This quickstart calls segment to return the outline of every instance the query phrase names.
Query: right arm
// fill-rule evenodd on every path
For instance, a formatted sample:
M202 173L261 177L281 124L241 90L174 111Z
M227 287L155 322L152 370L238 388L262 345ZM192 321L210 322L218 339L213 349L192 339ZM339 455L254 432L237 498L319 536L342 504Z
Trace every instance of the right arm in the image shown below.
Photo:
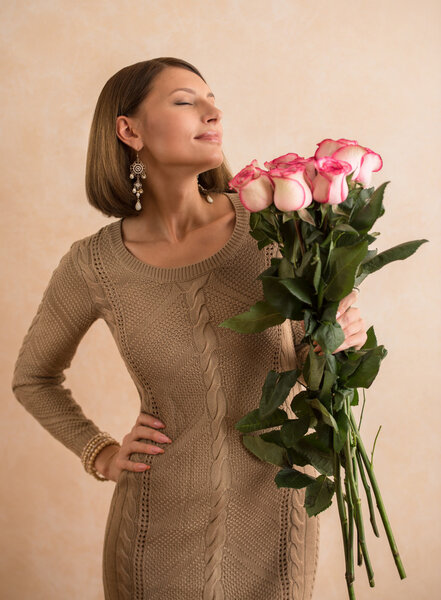
M91 439L101 432L94 422L87 418L67 387L62 385L65 380L64 370L69 367L80 341L98 316L88 288L77 260L78 242L74 242L69 250L60 260L49 281L37 311L24 338L15 364L11 388L16 398L33 417L55 438L81 458L83 450ZM130 433L124 437L122 445L109 445L103 448L95 458L94 465L98 472L116 482L122 469L141 471L149 466L128 460L132 452L154 453L154 446L136 441L141 438L148 438L159 443L164 443L157 428L165 425L156 425L156 419L151 415L141 413Z
M64 370L69 367L80 341L97 317L88 288L76 259L76 253L79 242L74 242L68 252L61 258L48 283L37 311L24 338L15 364L12 382L12 390L16 398L33 417L54 437L79 457L88 441L101 430L86 416L73 397L70 390L62 385L65 379Z

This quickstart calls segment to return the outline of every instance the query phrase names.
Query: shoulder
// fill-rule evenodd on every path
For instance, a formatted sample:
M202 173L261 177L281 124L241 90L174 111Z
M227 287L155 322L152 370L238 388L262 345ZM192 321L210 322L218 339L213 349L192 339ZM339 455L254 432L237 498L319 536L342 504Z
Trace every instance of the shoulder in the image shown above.
M67 253L71 255L76 262L80 259L84 262L91 264L93 261L93 251L99 246L101 238L106 236L110 233L110 228L115 226L116 221L112 221L112 222L103 226L96 231L80 238L72 242Z
M89 287L93 287L97 284L94 265L96 261L96 256L100 253L101 243L101 238L107 236L110 227L116 222L114 221L92 233L77 239L72 242L60 260L59 269L68 268L72 271L75 271L77 281L87 283Z

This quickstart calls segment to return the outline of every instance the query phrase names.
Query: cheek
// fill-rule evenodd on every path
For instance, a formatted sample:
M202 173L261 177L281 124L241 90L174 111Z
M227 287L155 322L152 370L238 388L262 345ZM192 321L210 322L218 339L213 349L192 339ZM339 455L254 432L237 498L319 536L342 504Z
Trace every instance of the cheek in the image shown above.
M172 112L170 114L150 124L146 130L146 140L153 153L162 158L169 157L175 153L183 154L182 152L189 149L189 143L194 135L194 130L188 120Z

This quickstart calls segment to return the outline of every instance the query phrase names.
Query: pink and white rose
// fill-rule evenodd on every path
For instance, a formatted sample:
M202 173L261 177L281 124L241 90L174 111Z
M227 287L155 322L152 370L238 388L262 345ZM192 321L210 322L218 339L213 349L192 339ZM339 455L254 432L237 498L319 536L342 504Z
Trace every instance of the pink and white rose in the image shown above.
M244 207L251 212L257 212L266 208L273 203L273 186L267 172L259 167L256 158L248 165L247 165L232 178L229 182L230 189L236 189L239 193L239 198Z
M279 159L271 162L266 162L265 166L270 167L268 173L274 185L274 203L278 210L285 212L303 209L310 205L312 201L311 189L307 179L305 177L305 169L309 161L297 156L297 158L285 162ZM277 164L280 166L271 166Z
M369 148L359 145L356 140L341 138L337 140L327 138L320 142L314 156L305 159L296 153L287 153L264 163L267 170L261 169L255 159L229 181L230 188L239 191L239 198L244 207L251 212L259 212L274 203L277 209L284 212L299 211L303 219L308 211L303 211L314 200L320 203L339 204L345 201L349 192L346 177L352 173L351 179L366 187L370 184L372 173L381 170L383 162L380 156Z
M312 193L314 200L320 203L339 204L345 201L349 192L346 177L352 170L351 164L342 160L338 160L326 156L315 161L317 174L312 183Z
M353 173L352 180L360 183L367 188L370 184L373 172L379 171L382 167L383 163L380 155L374 152L369 148L359 145L356 140L350 140L343 138L333 140L328 138L320 142L314 156L315 160L325 157L329 157L347 162L351 165L351 172Z

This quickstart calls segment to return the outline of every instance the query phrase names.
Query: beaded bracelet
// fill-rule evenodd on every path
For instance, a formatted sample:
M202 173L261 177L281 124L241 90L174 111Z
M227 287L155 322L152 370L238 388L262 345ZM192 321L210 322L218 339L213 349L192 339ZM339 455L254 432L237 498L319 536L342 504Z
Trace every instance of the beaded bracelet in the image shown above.
M92 475L100 481L108 481L109 479L99 473L96 469L94 463L97 456L103 448L109 445L116 445L120 447L120 445L108 432L100 432L90 439L84 448L81 455L81 460L86 472Z

